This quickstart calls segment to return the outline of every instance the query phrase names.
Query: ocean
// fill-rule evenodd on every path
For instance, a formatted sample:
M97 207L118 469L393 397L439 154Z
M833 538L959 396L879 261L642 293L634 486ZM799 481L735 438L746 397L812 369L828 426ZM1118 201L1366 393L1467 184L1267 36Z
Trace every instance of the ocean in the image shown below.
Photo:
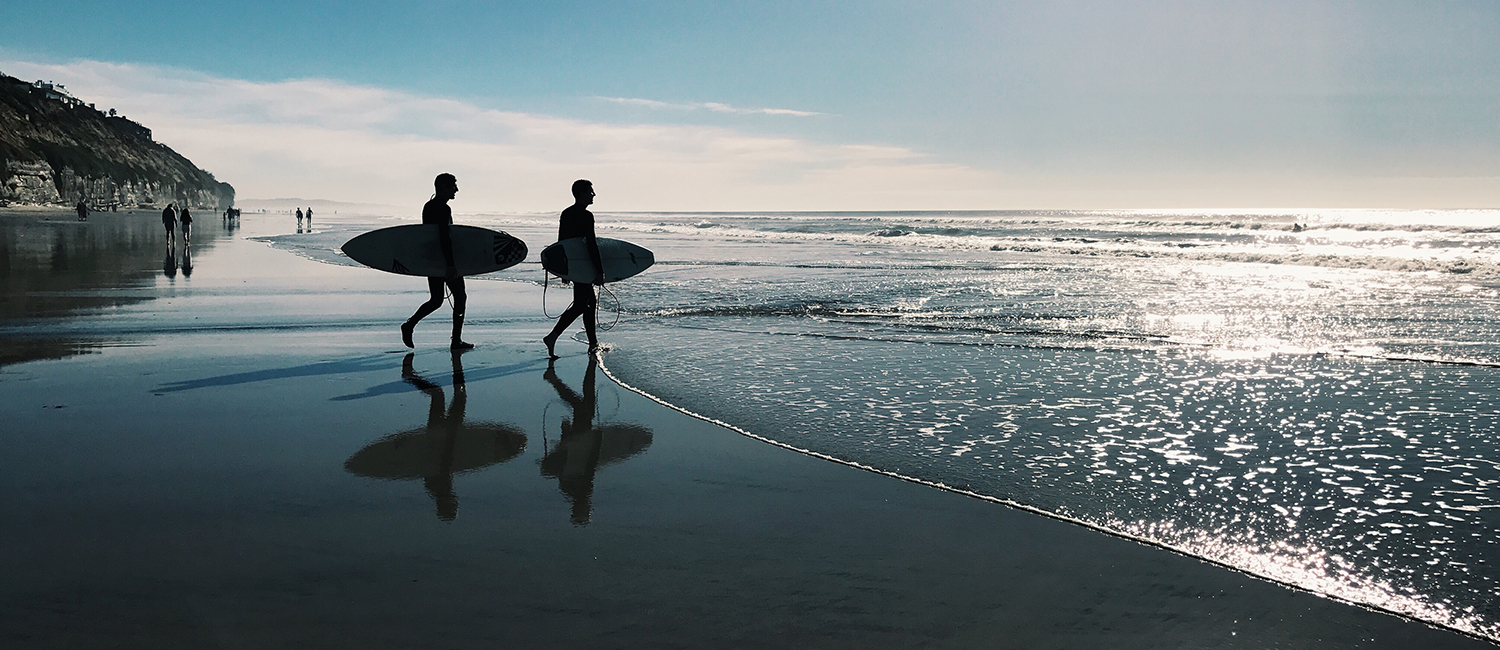
M1500 640L1500 448L1495 435L1500 412L1500 211L1307 210L1303 211L1039 211L815 213L597 213L600 235L630 240L656 251L655 268L611 287L602 299L606 366L617 379L670 405L797 450L1063 518L1322 594ZM510 231L532 245L531 262L479 279L512 282L522 291L540 291L544 280L535 253L555 238L555 215L458 215L458 222ZM315 233L261 238L273 245L330 263L351 264L336 247L358 231L412 220L337 218ZM551 316L565 308L571 292L551 282L545 291Z

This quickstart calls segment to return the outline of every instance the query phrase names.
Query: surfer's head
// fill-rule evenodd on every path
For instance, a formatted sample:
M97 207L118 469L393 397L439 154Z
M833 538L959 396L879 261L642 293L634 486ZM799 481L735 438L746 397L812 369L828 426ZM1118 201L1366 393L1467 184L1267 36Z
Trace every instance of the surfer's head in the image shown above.
M441 173L435 179L434 184L438 199L446 200L454 198L458 190L456 179L454 175L447 173Z
M589 205L593 203L593 199L595 195L591 181L582 179L575 181L572 185L571 190L576 202L581 205Z

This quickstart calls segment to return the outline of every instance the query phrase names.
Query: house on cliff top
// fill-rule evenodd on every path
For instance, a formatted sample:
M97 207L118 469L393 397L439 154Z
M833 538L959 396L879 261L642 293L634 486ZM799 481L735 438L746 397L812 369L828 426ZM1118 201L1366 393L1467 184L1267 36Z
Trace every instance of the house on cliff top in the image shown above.
M50 81L46 81L38 80L32 84L34 91L46 99L58 101L70 107L77 107L83 105L83 102L67 93L65 87L61 84L57 84Z

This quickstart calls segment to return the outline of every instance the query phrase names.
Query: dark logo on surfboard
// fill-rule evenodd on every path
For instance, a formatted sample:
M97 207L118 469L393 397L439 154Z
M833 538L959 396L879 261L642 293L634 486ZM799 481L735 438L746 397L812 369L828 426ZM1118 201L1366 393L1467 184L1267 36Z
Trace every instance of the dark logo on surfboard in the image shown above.
M400 274L412 274L407 267L406 267L398 260L392 259L391 271Z
M501 266L509 266L519 262L521 257L525 255L525 247L518 240L503 233L493 236L494 264Z

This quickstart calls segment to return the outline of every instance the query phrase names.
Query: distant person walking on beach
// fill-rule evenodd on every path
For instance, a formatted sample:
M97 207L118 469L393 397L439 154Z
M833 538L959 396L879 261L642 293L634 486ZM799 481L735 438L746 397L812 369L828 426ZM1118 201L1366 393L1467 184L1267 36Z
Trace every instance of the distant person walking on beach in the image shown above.
M557 324L550 333L543 338L550 359L558 359L554 347L557 340L572 322L582 315L590 353L597 351L599 346L596 335L596 311L597 301L594 285L603 285L603 270L595 234L593 214L586 208L594 202L595 193L590 181L580 179L573 183L571 190L576 202L561 213L558 241L582 237L599 275L592 284L575 282L573 303L559 316Z
M464 279L456 272L451 238L452 212L448 202L454 198L458 190L456 179L452 174L444 173L434 178L435 194L423 207L422 224L434 224L438 226L439 245L446 265L445 277L428 277L430 299L421 305L413 315L400 326L403 343L410 348L414 347L413 336L414 329L418 322L443 304L445 285L451 294L453 311L453 327L450 348L456 350L470 349L475 346L462 340L461 333L466 306L466 295Z
M81 199L77 204L75 209L78 215L79 221L85 221L87 218L89 213L89 209Z
M190 245L190 230L193 219L187 206L184 206L178 218L180 225L183 247Z
M312 223L313 211L310 206L306 211L306 226L309 231L312 227Z
M300 231L303 226L304 215L300 207L298 207L295 212L298 230Z
M172 244L175 238L175 231L177 219L174 204L169 203L162 213L162 220L166 233L167 243Z

